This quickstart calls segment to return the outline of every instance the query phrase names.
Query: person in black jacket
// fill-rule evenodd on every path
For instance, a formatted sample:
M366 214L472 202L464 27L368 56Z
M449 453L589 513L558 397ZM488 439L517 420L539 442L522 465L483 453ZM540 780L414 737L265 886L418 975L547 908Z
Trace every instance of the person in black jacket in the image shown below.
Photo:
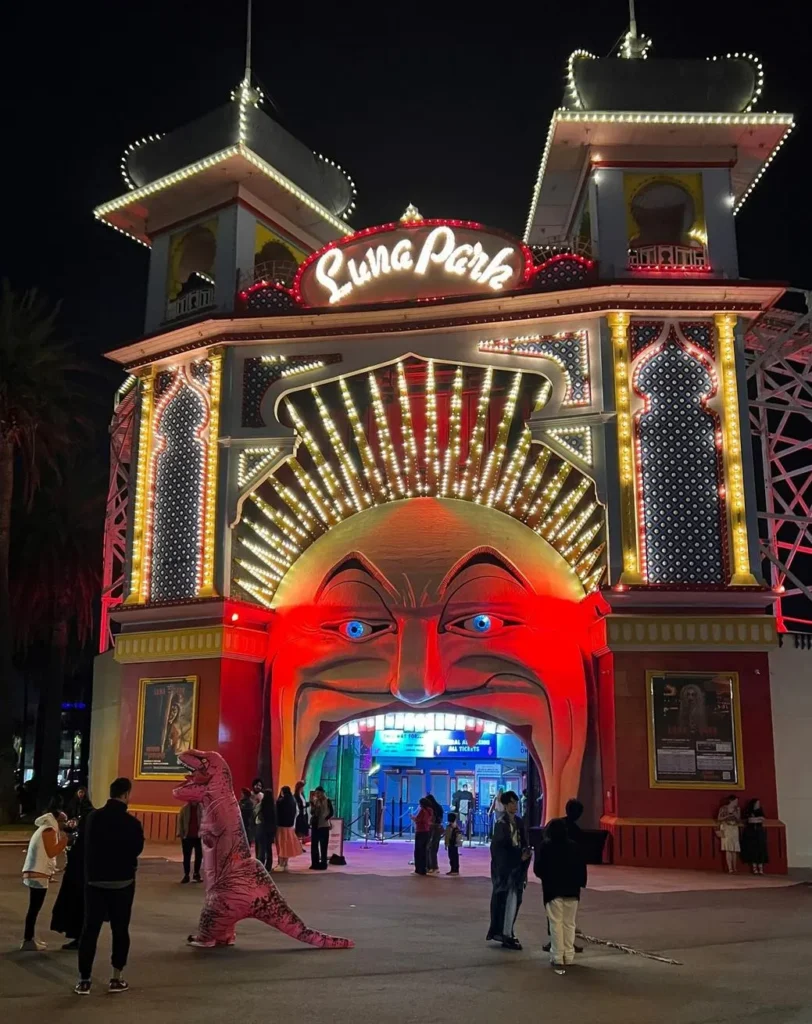
M79 980L73 991L80 995L90 994L92 969L99 935L103 922L109 919L112 935L112 960L113 976L109 983L109 992L116 993L127 991L129 985L121 976L127 961L130 943L129 925L133 901L138 857L144 849L143 825L127 811L132 785L130 779L118 778L110 785L110 798L104 807L91 812L85 823L85 916L79 944Z
M262 799L255 811L255 858L269 870L272 870L273 862L273 848L277 833L277 802L271 789L266 789L263 794Z
M520 950L522 946L513 933L514 924L522 901L529 861L532 853L525 825L518 815L519 799L516 793L510 790L503 793L499 799L505 811L495 822L491 844L491 876L492 882L491 919L486 941L501 941L505 948Z
M583 853L579 845L569 838L566 819L553 819L547 827L546 837L538 852L534 867L535 874L541 879L544 903L549 925L551 944L551 964L559 969L574 962L575 950L574 944L577 912L581 889L587 885L587 871Z

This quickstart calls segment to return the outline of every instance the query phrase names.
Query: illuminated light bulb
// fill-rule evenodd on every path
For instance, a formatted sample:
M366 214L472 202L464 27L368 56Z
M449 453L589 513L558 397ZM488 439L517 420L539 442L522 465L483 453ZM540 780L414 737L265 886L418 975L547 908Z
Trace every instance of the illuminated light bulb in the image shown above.
M376 504L385 500L386 496L382 477L377 465L374 454L365 433L345 379L341 378L339 383L343 402L351 425L355 442L360 455L363 471L371 490Z
M457 488L456 481L458 462L461 449L461 421L462 405L463 371L461 366L457 366L452 387L450 402L449 429L448 441L443 461L443 470L440 491L441 496L448 496L451 492L456 493Z
M405 491L401 477L399 465L392 441L385 410L380 394L378 383L374 373L370 373L368 377L379 444L383 456L389 487L390 496L393 500L404 495Z
M600 566L593 571L583 582L584 588L588 593L598 588L601 580L605 572L605 566Z
M605 550L606 544L602 543L586 554L575 563L574 568L576 572L582 580L588 576L590 571L595 563Z
M364 490L355 467L339 435L335 425L317 388L313 387L311 391L313 395L329 440L337 457L345 483L352 497L356 510L360 511L369 504L371 500Z
M483 497L487 505L492 505L495 494L494 489L490 488L491 481L498 477L504 457L507 442L521 384L522 374L519 370L514 376L510 391L504 405L503 412L494 441L494 445L486 461L476 492Z
M424 494L435 494L437 490L439 473L438 431L436 403L436 387L433 361L429 360L427 364L425 399L426 423L424 449L424 475L425 483Z
M334 471L332 467L321 451L320 447L306 427L292 402L287 400L286 405L298 434L304 441L307 449L326 488L328 493L334 504L335 515L340 519L344 516L345 508L341 495L341 489Z
M511 514L515 513L521 518L527 511L552 454L550 448L542 447L534 463L527 472L518 494L514 501L509 505L508 510Z
M328 527L338 522L339 518L329 505L318 487L296 458L291 458L288 462L300 486L305 493L318 518Z
M404 452L404 471L409 492L416 489L419 493L421 487L417 446L404 366L402 361L398 361L397 366L399 405L400 404Z
M487 424L490 396L490 391L492 386L493 370L489 366L485 371L478 401L475 423L469 443L469 451L458 493L461 498L467 497L472 486L478 478L481 462L483 447L483 441Z
M530 509L526 517L525 521L531 528L535 528L538 522L548 514L572 469L571 464L564 462L559 468Z
M488 503L500 509L511 507L519 481L521 470L524 465L532 440L530 429L525 426L520 437L515 445L504 474L492 500L490 498Z

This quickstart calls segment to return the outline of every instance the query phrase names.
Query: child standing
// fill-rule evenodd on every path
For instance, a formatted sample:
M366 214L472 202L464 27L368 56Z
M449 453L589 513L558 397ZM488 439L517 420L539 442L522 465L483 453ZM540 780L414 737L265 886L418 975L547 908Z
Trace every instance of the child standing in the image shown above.
M534 868L535 874L541 879L544 903L549 925L551 944L551 964L558 970L574 962L575 952L574 946L576 919L581 889L587 885L587 872L584 857L578 845L569 838L566 819L553 819L546 829L546 838L539 849Z
M462 843L462 836L457 823L457 815L452 812L448 814L447 825L444 835L444 840L445 846L448 856L450 869L446 874L450 876L459 876L459 848Z

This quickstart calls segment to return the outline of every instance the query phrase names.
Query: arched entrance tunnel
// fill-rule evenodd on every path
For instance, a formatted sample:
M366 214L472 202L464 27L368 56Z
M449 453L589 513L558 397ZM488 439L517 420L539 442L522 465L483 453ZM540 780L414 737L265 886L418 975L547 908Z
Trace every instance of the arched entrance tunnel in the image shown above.
M521 796L521 810L533 825L544 819L543 786L537 766L524 738L499 722L448 711L422 713L401 709L346 722L310 756L305 780L308 791L321 784L333 801L337 818L342 819L347 838L412 839L412 820L421 797L431 793L447 813L455 811L464 836L476 842L489 839L500 792L511 789Z

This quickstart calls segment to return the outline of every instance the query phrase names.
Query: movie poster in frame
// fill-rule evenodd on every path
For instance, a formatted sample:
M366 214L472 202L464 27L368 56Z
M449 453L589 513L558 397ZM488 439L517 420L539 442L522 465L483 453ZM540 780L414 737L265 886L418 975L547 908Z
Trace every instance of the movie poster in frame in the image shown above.
M738 673L732 672L714 673L649 671L646 680L650 784L652 788L737 790L744 788Z
M178 755L194 746L196 738L197 693L199 680L197 676L163 678L140 678L139 683L138 712L135 751L135 779L184 778L189 771L178 759Z

